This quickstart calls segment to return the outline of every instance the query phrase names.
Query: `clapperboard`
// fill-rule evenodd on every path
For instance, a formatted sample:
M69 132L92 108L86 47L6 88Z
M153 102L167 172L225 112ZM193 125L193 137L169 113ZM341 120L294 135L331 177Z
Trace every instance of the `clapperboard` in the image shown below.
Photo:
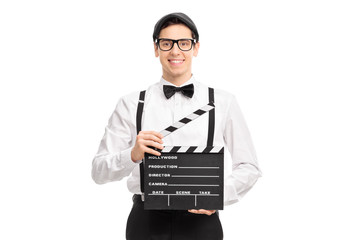
M164 149L160 150L162 156L157 156L145 153L144 166L144 179L145 209L169 209L176 210L199 209L223 210L224 165L224 148L216 146L164 146ZM164 137L192 121L215 107L213 103L210 103L205 106L177 122L160 132Z

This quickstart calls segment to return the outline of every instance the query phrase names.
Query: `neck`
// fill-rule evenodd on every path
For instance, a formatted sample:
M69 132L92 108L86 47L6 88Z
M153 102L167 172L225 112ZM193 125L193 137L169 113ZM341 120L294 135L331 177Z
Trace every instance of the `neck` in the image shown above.
M191 72L190 74L185 75L181 76L169 76L165 74L164 73L162 77L169 82L177 86L180 86L189 80L192 76Z

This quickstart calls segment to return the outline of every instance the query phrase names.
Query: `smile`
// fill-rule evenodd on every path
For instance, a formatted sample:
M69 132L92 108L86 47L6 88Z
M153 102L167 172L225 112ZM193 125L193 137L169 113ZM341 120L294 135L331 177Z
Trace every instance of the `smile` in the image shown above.
M171 65L179 65L183 63L184 61L185 60L177 59L169 59L171 60L167 60L169 61Z

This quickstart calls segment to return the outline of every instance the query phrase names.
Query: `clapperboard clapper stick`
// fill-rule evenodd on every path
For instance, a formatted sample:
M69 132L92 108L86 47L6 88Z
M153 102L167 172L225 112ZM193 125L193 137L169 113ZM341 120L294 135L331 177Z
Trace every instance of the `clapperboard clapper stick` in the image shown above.
M155 149L161 152L161 156L157 156L145 153L144 164L144 173L145 209L171 209L176 210L199 209L207 209L216 210L223 209L224 165L223 167L224 149L222 146L164 146L163 150ZM214 104L211 102L160 132L165 137L204 114L215 108Z
M167 128L161 131L160 133L165 137L178 129L189 123L207 112L211 110L216 107L215 106L213 102L212 104L211 102L209 103L203 107L197 110L191 114L177 122L176 122Z

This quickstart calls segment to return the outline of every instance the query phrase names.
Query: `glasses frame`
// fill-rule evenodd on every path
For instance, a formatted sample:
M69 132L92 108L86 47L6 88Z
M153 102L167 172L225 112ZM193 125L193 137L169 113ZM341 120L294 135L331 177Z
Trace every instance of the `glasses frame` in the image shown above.
M190 51L193 47L193 46L195 43L195 39L191 39L187 38L174 40L175 39L162 38L158 38L156 42L157 45L161 51L169 51L173 48L175 43L177 44L178 48L182 51ZM191 41L191 45L190 49L186 50L184 50L179 46L178 42L184 40L189 40ZM160 40L163 40L172 41L172 45L170 49L166 50L163 50L160 46Z

